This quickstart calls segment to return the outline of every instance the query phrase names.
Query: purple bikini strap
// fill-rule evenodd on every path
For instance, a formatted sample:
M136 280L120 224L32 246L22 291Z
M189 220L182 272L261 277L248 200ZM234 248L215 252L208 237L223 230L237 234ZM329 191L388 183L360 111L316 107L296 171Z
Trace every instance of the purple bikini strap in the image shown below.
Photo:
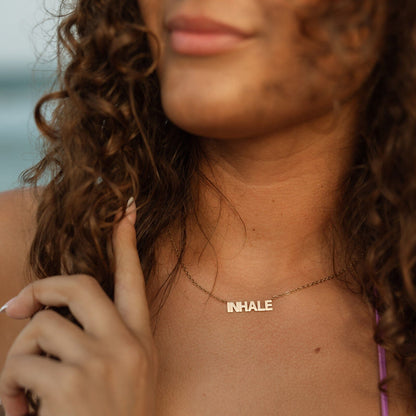
M379 376L380 380L386 377L387 376L385 350L381 345L377 344L378 354L379 372ZM380 399L381 401L381 416L388 416L389 412L388 407L388 398L386 393L380 391L381 395ZM377 309L375 309L376 322L378 325L379 319L379 315Z

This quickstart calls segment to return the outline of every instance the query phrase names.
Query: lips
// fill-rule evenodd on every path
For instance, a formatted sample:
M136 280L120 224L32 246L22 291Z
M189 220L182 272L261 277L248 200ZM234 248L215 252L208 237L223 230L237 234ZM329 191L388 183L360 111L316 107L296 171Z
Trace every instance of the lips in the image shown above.
M239 28L202 16L190 16L180 15L171 19L165 24L168 31L170 47L176 52L180 54L202 56L223 53L233 49L250 36Z

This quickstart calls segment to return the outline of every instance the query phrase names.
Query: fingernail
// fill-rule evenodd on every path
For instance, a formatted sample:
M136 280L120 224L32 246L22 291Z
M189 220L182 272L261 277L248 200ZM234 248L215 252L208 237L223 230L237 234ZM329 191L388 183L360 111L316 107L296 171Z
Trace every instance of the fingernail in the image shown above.
M132 225L135 225L136 219L136 206L135 201L133 197L130 197L127 204L126 215L127 218Z
M7 308L17 296L12 298L4 304L0 309L0 313L5 312Z
M130 197L127 203L127 209L135 202L134 199L134 197Z

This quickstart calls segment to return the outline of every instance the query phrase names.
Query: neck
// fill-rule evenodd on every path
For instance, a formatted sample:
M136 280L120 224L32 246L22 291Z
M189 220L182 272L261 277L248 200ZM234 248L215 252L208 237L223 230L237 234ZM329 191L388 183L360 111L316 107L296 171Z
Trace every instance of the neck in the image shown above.
M267 136L234 140L200 139L206 158L201 167L201 171L217 189L201 184L196 218L189 220L189 250L185 260L196 277L204 270L218 271L218 284L227 287L276 287L276 284L285 286L321 278L333 273L333 249L330 234L330 225L336 222L333 216L336 210L341 185L352 159L354 151L352 128L354 121L353 104L345 104L336 120L332 114Z

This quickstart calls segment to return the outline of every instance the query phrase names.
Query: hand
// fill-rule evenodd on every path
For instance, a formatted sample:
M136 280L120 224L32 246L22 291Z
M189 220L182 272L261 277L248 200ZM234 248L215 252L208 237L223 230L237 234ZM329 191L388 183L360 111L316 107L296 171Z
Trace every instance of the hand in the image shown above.
M36 281L25 287L7 307L7 315L12 318L26 318L36 314L17 337L9 351L0 379L0 396L8 416L23 416L29 411L23 389L30 389L41 401L40 415L45 416L150 416L155 414L155 399L158 359L152 335L143 275L137 252L134 225L136 218L134 202L127 211L126 217L115 227L113 241L116 266L114 304L94 278L86 275L56 276ZM54 306L67 306L81 325L82 329L52 310L39 310L43 305ZM60 361L40 355L42 351L60 359Z

